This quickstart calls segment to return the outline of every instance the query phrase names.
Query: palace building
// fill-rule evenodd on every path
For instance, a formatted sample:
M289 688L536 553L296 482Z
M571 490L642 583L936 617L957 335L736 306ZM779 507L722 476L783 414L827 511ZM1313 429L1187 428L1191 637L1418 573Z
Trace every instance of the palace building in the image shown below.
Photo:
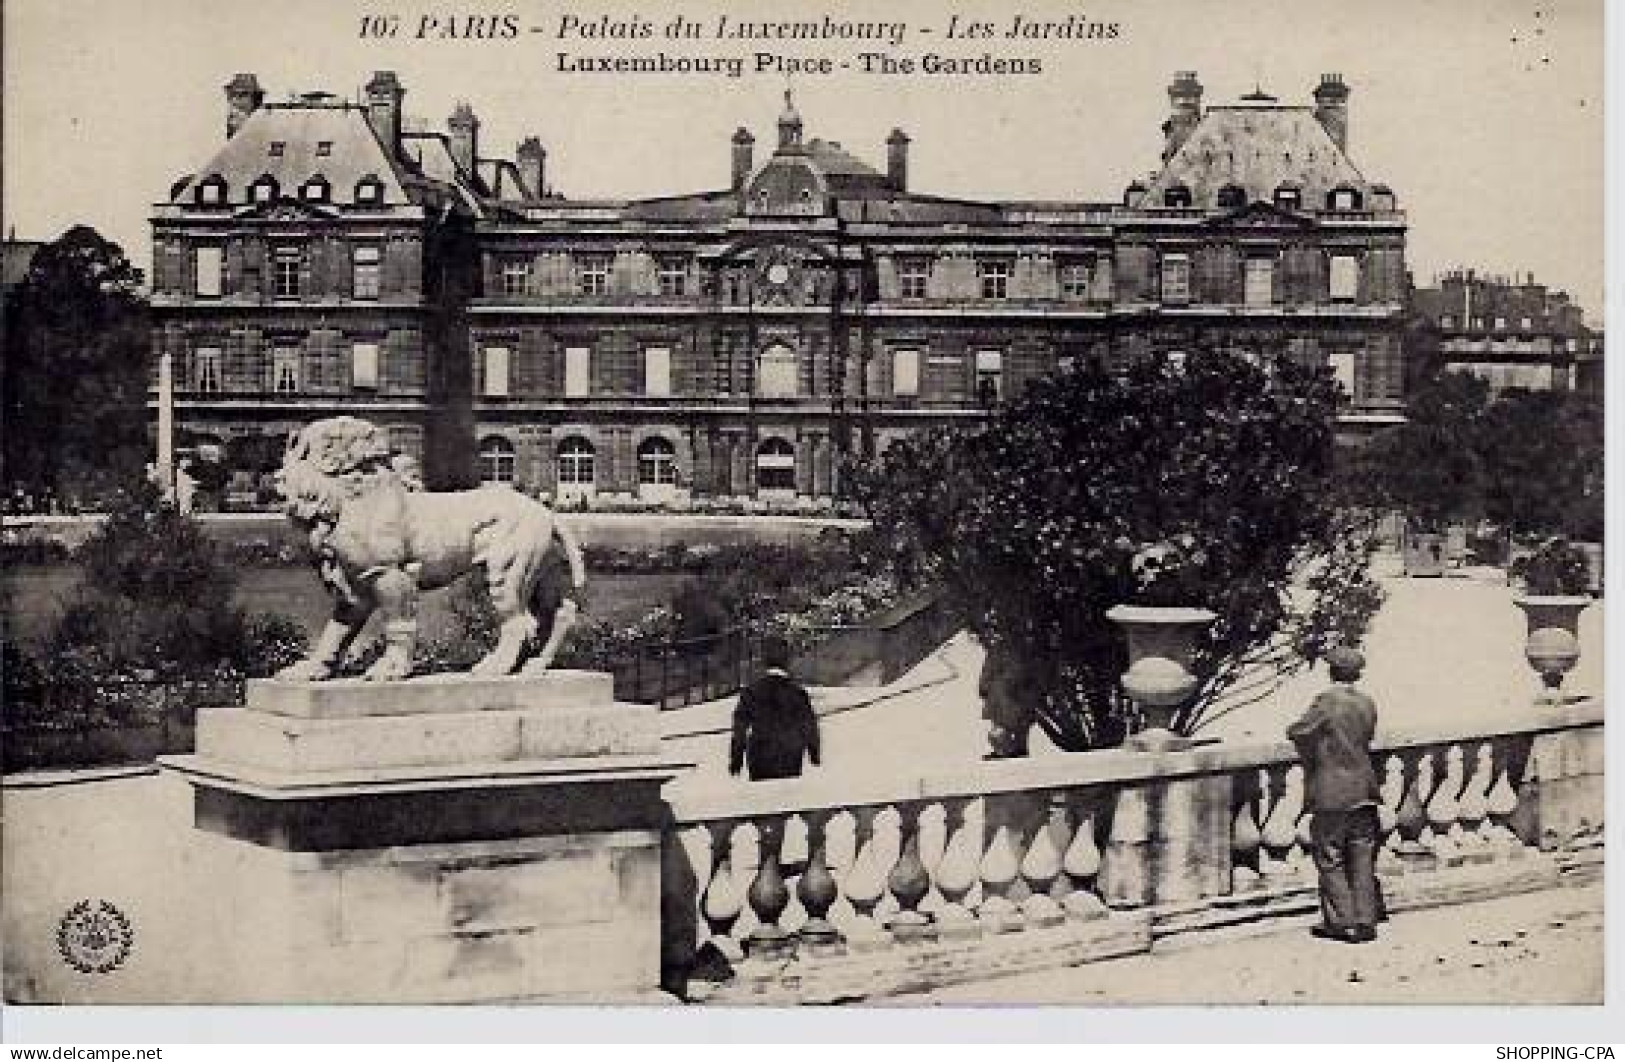
M397 448L418 457L434 487L491 479L587 505L814 507L841 495L843 461L926 426L973 421L1033 378L1087 358L1107 364L1212 347L1264 362L1286 357L1330 365L1352 398L1340 425L1351 436L1397 420L1403 379L1399 335L1405 284L1405 219L1388 187L1368 180L1349 158L1348 86L1330 74L1314 89L1312 105L1290 105L1260 92L1206 108L1194 73L1175 75L1160 167L1109 199L1035 202L948 198L914 190L907 134L894 129L870 164L837 142L811 136L788 94L767 150L743 127L720 149L730 180L715 190L638 200L577 199L552 192L541 141L528 137L510 162L485 156L474 111L459 104L442 134L406 130L400 81L380 71L357 103L317 93L268 103L254 76L241 73L226 87L227 137L214 157L177 182L153 213L155 342L159 355L159 405L172 406L180 446L218 445L231 463L235 498L265 497L287 431L310 419L348 411L386 425Z

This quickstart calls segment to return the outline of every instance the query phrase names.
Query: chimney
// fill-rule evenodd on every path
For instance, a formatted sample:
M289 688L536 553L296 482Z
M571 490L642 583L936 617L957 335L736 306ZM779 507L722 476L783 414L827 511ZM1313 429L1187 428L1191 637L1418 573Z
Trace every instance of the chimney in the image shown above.
M537 137L532 136L527 138L518 145L516 152L516 160L526 195L531 199L540 200L546 197L545 171L546 151Z
M1163 126L1165 145L1161 160L1165 163L1172 158L1200 121L1203 88L1194 71L1181 71L1176 73L1168 89L1171 111L1170 116Z
M400 154L402 123L402 105L405 93L394 71L377 71L366 87L368 121L391 159L398 158Z
M259 84L255 75L251 73L239 73L223 88L228 105L227 124L227 139L233 136L253 112L260 107L264 99L264 93Z
M745 128L740 126L732 136L732 161L731 165L732 187L736 192L742 190L751 172L753 165L754 136Z
M903 192L907 191L907 174L909 137L900 129L894 128L887 139L887 173L888 183L894 191Z
M1314 94L1316 105L1315 115L1340 150L1347 152L1348 128L1348 108L1347 103L1350 92L1339 73L1323 74Z
M479 121L467 102L458 102L448 121L451 153L458 167L467 175L475 176L477 172Z

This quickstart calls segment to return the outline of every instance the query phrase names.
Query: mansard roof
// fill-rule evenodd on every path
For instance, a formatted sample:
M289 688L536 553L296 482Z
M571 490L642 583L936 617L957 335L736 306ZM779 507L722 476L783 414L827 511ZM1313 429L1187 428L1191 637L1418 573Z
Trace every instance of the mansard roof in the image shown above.
M1319 205L1334 188L1350 187L1364 195L1372 189L1344 151L1337 146L1311 108L1275 104L1258 100L1236 105L1211 107L1153 180L1140 202L1147 205L1160 204L1169 188L1188 187L1193 207L1217 209L1219 189L1232 185L1243 188L1248 201L1270 201L1280 185L1296 185L1306 206Z

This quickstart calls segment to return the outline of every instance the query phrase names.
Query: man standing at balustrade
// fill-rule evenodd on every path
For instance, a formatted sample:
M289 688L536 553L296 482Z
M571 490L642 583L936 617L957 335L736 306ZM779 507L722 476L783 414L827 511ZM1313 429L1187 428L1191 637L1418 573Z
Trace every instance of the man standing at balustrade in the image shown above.
M762 644L763 675L741 692L734 712L729 772L737 776L745 765L752 780L799 777L807 757L817 766L821 756L819 724L807 692L788 675L790 653L788 644L781 638L769 637Z
M1375 939L1380 912L1374 858L1380 833L1378 819L1379 783L1371 761L1370 747L1376 728L1376 706L1370 697L1355 686L1366 664L1359 651L1338 646L1326 655L1334 685L1317 696L1305 714L1286 730L1304 762L1314 859L1319 878L1323 922L1311 931L1318 936L1354 944Z

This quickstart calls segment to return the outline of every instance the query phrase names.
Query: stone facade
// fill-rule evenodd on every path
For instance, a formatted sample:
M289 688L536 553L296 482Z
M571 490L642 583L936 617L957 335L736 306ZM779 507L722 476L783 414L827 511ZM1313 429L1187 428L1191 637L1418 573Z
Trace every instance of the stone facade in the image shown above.
M1368 182L1348 159L1348 87L1328 74L1309 108L1258 94L1204 111L1194 74L1176 76L1162 168L1109 201L1029 202L952 199L912 191L906 134L887 138L883 173L831 141L810 137L788 97L772 153L758 161L752 133L741 128L727 146L731 186L716 191L636 201L569 199L550 192L540 142L521 143L517 165L480 157L477 117L460 105L448 135L399 132L400 85L383 71L362 106L317 96L263 106L248 74L228 85L231 137L214 161L178 184L154 217L156 341L175 369L180 423L196 438L227 442L246 490L263 471L263 439L340 408L392 426L404 449L422 452L432 487L493 478L554 496L683 506L701 499L807 500L841 495L842 455L869 453L918 428L975 419L1033 378L1086 359L1110 363L1212 347L1262 362L1287 357L1330 365L1353 397L1343 425L1352 434L1398 419L1403 376L1398 324L1404 295L1405 218L1389 188ZM360 200L357 182L373 175L386 185L382 201Z

